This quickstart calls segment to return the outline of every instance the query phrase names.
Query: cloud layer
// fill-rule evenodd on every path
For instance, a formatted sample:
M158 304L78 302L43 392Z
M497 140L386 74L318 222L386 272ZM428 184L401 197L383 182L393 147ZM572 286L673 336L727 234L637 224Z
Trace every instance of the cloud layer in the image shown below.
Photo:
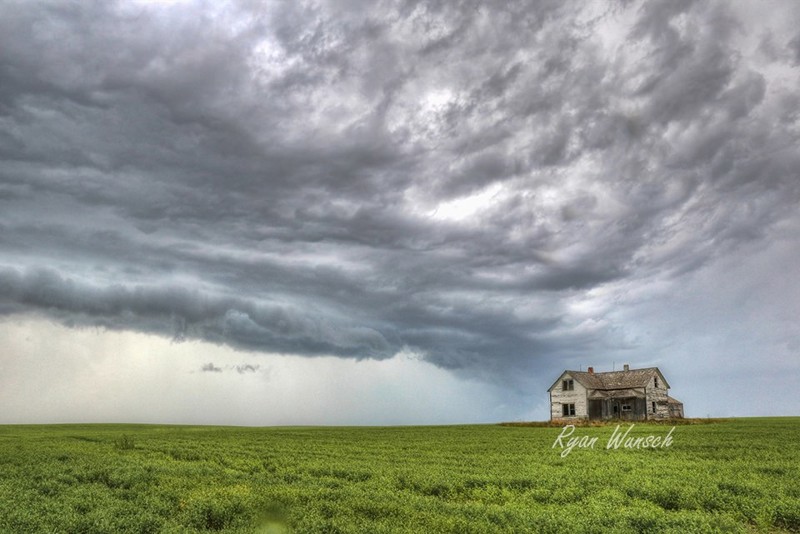
M503 2L501 7L475 2L293 2L262 6L247 2L11 2L0 27L0 314L43 314L68 325L93 325L217 343L254 351L383 359L409 351L440 367L493 380L636 348L635 329L618 314L641 303L649 291L676 292L699 270L788 238L798 226L800 105L798 86L800 9L792 2L776 2L768 13L753 13L753 5L722 2L657 2L598 5L579 2Z

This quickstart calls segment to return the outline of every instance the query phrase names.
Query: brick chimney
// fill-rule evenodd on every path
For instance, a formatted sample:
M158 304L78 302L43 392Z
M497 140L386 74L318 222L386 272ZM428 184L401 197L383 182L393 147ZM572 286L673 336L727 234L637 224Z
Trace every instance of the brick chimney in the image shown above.
M594 370L592 366L591 366L589 367L588 368L588 373L590 374L594 374Z
M629 368L629 364L624 364L624 371L628 371L630 370Z

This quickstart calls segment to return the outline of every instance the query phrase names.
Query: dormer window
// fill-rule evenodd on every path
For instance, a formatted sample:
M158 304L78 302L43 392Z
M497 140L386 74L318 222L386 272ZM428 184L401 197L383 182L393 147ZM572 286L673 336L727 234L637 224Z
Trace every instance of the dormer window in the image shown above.
M562 390L565 391L573 391L574 389L574 383L573 379L562 380Z

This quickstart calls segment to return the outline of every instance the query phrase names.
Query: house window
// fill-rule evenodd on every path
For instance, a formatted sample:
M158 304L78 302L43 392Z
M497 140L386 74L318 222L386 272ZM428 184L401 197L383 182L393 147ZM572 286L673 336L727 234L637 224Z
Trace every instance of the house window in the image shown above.
M654 385L657 389L659 387L658 382L658 378L656 377L654 377Z
M653 400L651 404L652 406L652 413L655 413L656 411L656 402L654 401Z
M627 411L631 411L632 408L630 404L623 404L622 406L622 410L623 412Z
M574 382L571 378L567 380L563 380L562 383L562 390L565 391L570 391L574 390Z
M567 416L575 416L576 414L575 408L575 404L562 404L562 415L566 417Z

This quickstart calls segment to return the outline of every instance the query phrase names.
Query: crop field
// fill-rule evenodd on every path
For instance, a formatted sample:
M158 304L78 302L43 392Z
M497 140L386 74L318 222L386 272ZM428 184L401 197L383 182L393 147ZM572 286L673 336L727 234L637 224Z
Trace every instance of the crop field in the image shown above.
M676 426L668 446L663 446L672 425L636 424L627 437L660 437L639 448L605 448L617 425L575 428L573 436L581 443L565 455L557 440L564 428L487 425L423 427L287 427L261 428L115 425L0 426L0 532L327 532L800 532L800 418L761 418Z

